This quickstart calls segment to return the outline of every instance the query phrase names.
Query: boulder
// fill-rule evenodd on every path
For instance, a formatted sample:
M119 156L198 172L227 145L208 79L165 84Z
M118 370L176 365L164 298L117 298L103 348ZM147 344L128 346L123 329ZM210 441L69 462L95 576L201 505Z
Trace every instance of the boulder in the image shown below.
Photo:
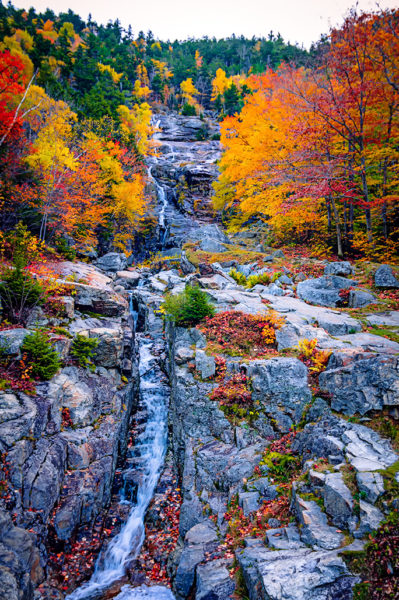
M354 532L354 538L362 538L366 535L371 533L372 531L377 530L381 523L385 518L383 513L373 505L368 503L361 499L359 500L360 518L360 524L358 530Z
M345 484L341 472L329 473L326 476L323 492L323 496L325 508L333 523L339 527L346 528L353 513L354 502L351 492Z
M348 306L351 308L359 308L367 306L374 303L378 302L377 298L372 293L361 290L351 290L349 293Z
M187 257L185 253L183 251L180 262L180 267L184 275L188 275L196 272L196 268L195 265L190 262Z
M299 298L313 304L329 307L337 307L341 302L341 298L339 294L341 290L347 289L356 285L356 281L339 276L333 275L329 275L318 278L306 280L298 283L297 288L297 294Z
M331 262L326 265L324 271L324 275L329 275L348 276L354 274L354 269L351 264L347 261L341 261L339 262Z
M296 513L302 526L301 533L301 537L302 541L309 545L329 550L340 547L344 539L344 535L336 531L336 527L329 527L326 514L322 512L321 508L316 502L304 500L297 493L295 496L295 505Z
M352 596L352 587L357 578L352 578L342 558L337 555L337 551L323 551L313 552L309 549L303 548L292 550L271 551L264 548L255 546L236 551L236 558L242 569L250 600L258 600L262 599L273 600L325 600L336 598L343 600L350 600Z
M112 329L102 327L104 328L99 328L91 329L89 333L90 338L97 339L98 344L94 351L94 361L97 365L108 368L120 368L123 351L123 332L119 329Z
M266 532L267 541L269 546L274 549L279 550L292 550L301 548L305 547L300 538L299 532L296 526L292 524L287 527L283 528L268 529Z
M123 271L127 265L127 256L123 253L115 252L111 252L106 254L101 257L96 261L96 265L103 270L113 272Z
M275 283L272 283L268 285L266 289L266 293L271 295L274 296L283 296L284 294L284 290Z
M235 580L230 575L229 567L233 561L224 559L217 559L198 566L197 571L196 591L195 600L229 600L234 598Z
M200 249L207 252L216 253L222 253L227 251L226 247L221 243L217 240L208 238L206 239L201 240L200 245Z
M20 349L26 336L31 333L29 330L21 328L14 328L16 329L2 330L0 332L0 350L2 354L7 355L12 355L16 356L20 355Z
M243 510L244 515L247 516L252 512L256 511L259 507L259 493L256 491L252 492L240 492L238 496L239 504Z
M399 288L399 281L394 274L391 266L385 264L380 266L376 271L374 277L374 282L376 287L381 288Z
M121 296L108 287L95 287L83 284L67 282L62 282L76 290L74 298L76 308L83 312L92 312L109 317L119 317L128 310L128 302Z
M356 424L352 424L351 426L346 428L341 437L345 445L345 452L347 460L358 472L372 472L385 469L394 464L397 460L397 454L393 451L389 441L382 438L375 432L364 426Z
M278 357L267 360L261 360L251 361L248 366L247 375L252 380L253 394L253 401L259 401L261 408L277 422L277 426L284 432L289 430L293 423L297 423L301 420L304 407L311 399L311 393L308 385L307 376L308 372L306 367L302 362L295 358Z
M117 279L119 279L123 281L128 289L137 288L138 284L142 277L141 274L136 271L122 270L121 271L117 271L116 276L117 274Z
M185 537L183 550L181 554L174 581L174 589L179 597L186 598L189 594L193 587L196 569L199 564L204 560L206 552L216 548L218 540L216 530L210 522L204 522L196 525L188 531Z
M320 389L331 394L331 407L338 412L342 412L347 415L364 414L371 410L381 410L385 407L397 407L399 403L399 380L397 375L399 366L399 360L397 356L347 351L334 352L331 356L326 370L320 374L319 379Z
M202 349L196 349L196 355L195 359L196 369L200 374L202 379L207 379L214 376L216 371L216 365L215 360L213 356L208 356Z
M385 491L384 486L384 482L383 478L381 474L376 472L358 472L356 475L358 488L360 492L363 492L366 496L366 500L372 504L374 504L377 500Z

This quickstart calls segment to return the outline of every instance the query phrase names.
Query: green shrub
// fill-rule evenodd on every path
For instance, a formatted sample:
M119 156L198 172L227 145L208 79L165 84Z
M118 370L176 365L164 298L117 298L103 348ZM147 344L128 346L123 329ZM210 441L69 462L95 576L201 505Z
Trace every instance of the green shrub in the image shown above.
M76 360L79 365L84 368L89 368L92 372L95 367L92 359L94 355L95 350L98 345L98 338L88 338L78 333L73 341L70 353L72 357Z
M253 288L256 284L267 285L275 281L281 276L281 272L277 272L272 274L268 273L254 274L247 277L242 273L238 271L234 268L232 268L229 273L229 274L238 284L248 288Z
M14 269L7 269L2 276L2 281L0 285L0 296L5 315L12 323L26 323L28 317L31 310L44 302L44 290L39 281L34 279L27 271L16 266Z
M207 295L197 286L193 287L187 285L185 289L182 293L173 296L169 294L166 298L163 307L168 319L179 325L184 326L194 326L206 317L211 317L215 314L215 310L213 306L210 302Z
M31 367L31 373L33 377L37 377L43 380L50 380L56 373L61 365L58 354L52 346L48 336L43 331L37 330L25 338L21 348L22 354L26 354L26 362L29 367Z
M234 268L232 268L229 273L230 277L232 277L239 285L246 286L247 280L246 276L245 275Z
M65 238L58 238L55 243L55 246L58 253L66 259L72 261L76 258L76 251L72 246L68 245L68 244Z
M12 322L25 324L32 308L43 303L45 294L42 284L32 276L27 267L31 262L39 257L41 248L37 240L28 231L25 225L19 223L15 229L8 235L8 241L12 254L12 268L8 268L1 274L0 293L0 297L4 312L4 316Z
M182 109L181 114L184 116L196 116L196 111L195 107L186 102L183 106Z

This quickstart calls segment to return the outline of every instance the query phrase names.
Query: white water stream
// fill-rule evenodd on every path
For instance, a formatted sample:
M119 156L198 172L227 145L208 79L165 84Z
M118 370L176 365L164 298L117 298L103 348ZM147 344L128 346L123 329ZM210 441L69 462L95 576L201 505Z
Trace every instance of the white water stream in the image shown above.
M156 487L164 460L166 450L167 434L168 386L161 382L162 376L157 359L152 353L152 341L145 338L139 339L140 402L147 415L144 431L137 438L134 446L127 452L127 465L131 459L131 466L124 470L125 485L121 493L121 503L131 503L132 507L127 521L120 531L112 540L98 559L95 570L90 580L67 597L68 600L80 600L101 597L101 593L124 576L128 565L139 553L145 536L144 521L145 514ZM122 592L116 597L120 600L150 599L173 600L174 596L169 589L160 586L135 588L124 586ZM137 497L134 503L125 494L124 489L132 490L132 482L137 483Z

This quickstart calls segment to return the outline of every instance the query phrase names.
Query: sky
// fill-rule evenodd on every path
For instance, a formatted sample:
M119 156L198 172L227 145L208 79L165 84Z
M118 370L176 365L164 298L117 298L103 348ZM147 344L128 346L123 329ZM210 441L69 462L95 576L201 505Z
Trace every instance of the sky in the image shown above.
M270 31L276 33L280 32L284 40L303 45L307 48L332 26L339 25L347 11L354 5L356 0L120 0L13 0L12 4L19 8L28 8L32 6L38 10L44 10L48 7L57 13L70 8L85 20L90 12L94 21L104 24L118 18L124 27L131 25L134 33L151 30L156 38L164 40L184 39L205 36L221 38L233 34L249 37L267 36ZM375 9L377 5L375 0L358 0L357 4L360 9L369 10ZM379 0L378 4L382 8L396 8L399 0Z

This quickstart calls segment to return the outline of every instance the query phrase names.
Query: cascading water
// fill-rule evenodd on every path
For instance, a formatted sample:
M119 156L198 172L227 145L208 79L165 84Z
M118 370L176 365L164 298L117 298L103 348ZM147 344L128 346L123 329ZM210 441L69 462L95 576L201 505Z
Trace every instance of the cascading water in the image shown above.
M132 507L127 522L100 555L91 579L68 596L68 600L85 600L99 598L113 584L124 576L128 565L139 553L145 536L144 521L145 514L154 492L164 460L167 441L167 417L169 389L160 369L157 357L153 355L154 344L152 340L142 337L138 337L140 363L139 367L140 377L140 403L147 416L144 430L138 437L135 444L128 452L126 462L128 466L124 472L124 483L120 499L121 503L130 503ZM144 585L139 588L124 587L122 593L117 597L121 600L160 598L170 600L175 598L168 588L159 587L158 593ZM135 502L131 502L134 494Z
M152 166L148 170L149 177L154 184L156 189L158 200L161 206L159 214L159 224L160 228L165 228L165 213L166 207L168 203L165 189L159 184L152 174Z

